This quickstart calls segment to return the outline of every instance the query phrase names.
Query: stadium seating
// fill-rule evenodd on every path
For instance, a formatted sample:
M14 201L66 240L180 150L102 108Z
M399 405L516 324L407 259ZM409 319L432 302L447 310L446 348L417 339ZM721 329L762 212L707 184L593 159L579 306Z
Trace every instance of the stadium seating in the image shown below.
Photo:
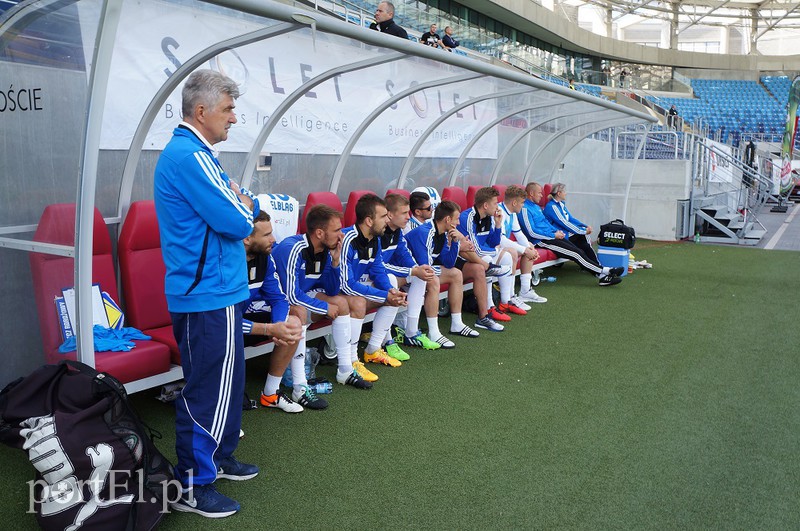
M466 198L466 204L467 208L472 207L474 204L475 195L477 191L484 187L483 185L471 185L467 187Z
M466 195L464 191L461 187L454 186L445 187L442 191L442 199L452 201L459 205L459 206L462 211L468 208L468 204Z
M344 213L343 226L348 227L354 225L356 222L355 206L358 201L363 195L370 194L374 194L374 192L367 190L355 190L350 193Z
M391 189L387 190L386 195L393 194L399 194L404 196L407 198L411 197L410 196L410 192L404 189Z
M496 184L491 187L495 189L496 189L500 195L499 196L498 201L502 202L504 199L505 195L505 191L507 187L507 185L501 184Z
M40 331L47 363L56 363L63 359L76 359L76 352L61 354L58 349L62 342L59 320L54 303L55 298L62 295L62 290L74 285L74 258L47 254L31 253L30 260L35 299L39 316ZM163 344L153 341L137 341L133 350L126 352L95 352L95 367L100 371L109 373L124 383L148 377L168 371L170 367L170 349ZM111 241L106 225L99 211L95 208L94 218L92 273L92 281L97 284L116 301L120 301L117 289L117 283ZM45 208L34 236L33 241L74 246L76 204L52 204Z

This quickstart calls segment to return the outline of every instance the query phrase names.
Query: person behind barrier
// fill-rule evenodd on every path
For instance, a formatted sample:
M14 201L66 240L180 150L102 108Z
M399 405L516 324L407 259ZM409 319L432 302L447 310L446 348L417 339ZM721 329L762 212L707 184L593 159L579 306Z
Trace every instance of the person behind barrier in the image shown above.
M271 336L275 344L270 357L268 373L260 400L263 407L276 408L289 413L301 413L304 407L311 409L325 409L328 402L318 397L308 385L305 370L305 330L306 310L299 305L291 306L281 288L276 266L271 253L275 242L270 215L262 210L254 219L253 233L244 240L247 261L250 296L244 314L243 328L246 346L258 344L261 340L258 336ZM290 362L293 376L292 399L280 390L280 383L283 375Z
M514 280L513 270L516 266L516 252L509 248L499 248L502 232L503 213L498 204L499 192L493 187L483 187L476 192L473 207L461 213L459 227L460 232L468 237L480 259L487 264L496 263L505 267L504 272L494 277L487 277L487 298L488 316L495 321L511 321L509 314L526 315L527 310L510 302L513 294ZM500 287L500 304L495 308L492 296L492 287L496 277ZM477 327L484 328L480 324L476 323Z
M436 48L441 47L441 40L437 32L437 24L431 24L429 31L422 34L419 41L422 44Z
M439 278L429 264L417 265L408 247L403 230L407 225L410 215L409 199L399 194L388 194L385 199L388 212L388 223L381 240L384 265L387 271L397 277L398 287L402 288L408 283L406 319L402 331L402 338L398 342L430 350L442 348L454 348L455 344L439 331L438 324ZM419 330L420 311L424 307L428 324L429 336ZM390 356L403 360L392 354L392 348L390 342L385 349Z
M411 215L407 224L403 230L406 233L425 223L429 223L432 218L434 209L429 195L423 192L415 191L410 194L409 201L410 213Z
M387 274L382 258L381 239L387 225L388 215L384 200L373 194L364 194L355 205L356 224L345 229L342 247L341 288L351 310L351 333L350 340L352 360L359 373L366 381L376 381L379 377L359 362L357 349L366 312L377 307L371 336L363 357L365 363L378 363L398 368L403 362L388 355L381 345L395 319L399 307L406 305L406 294L397 288L396 276Z
M459 46L459 41L453 38L453 29L449 26L445 26L445 34L442 38L441 45L450 52Z
M385 33L405 39L408 39L408 35L405 29L404 29L394 22L393 18L395 11L395 7L393 3L384 1L379 3L375 12L375 22L370 25L370 29Z
M279 244L273 253L280 281L290 304L304 307L308 313L308 321L315 322L326 317L332 320L332 334L336 347L338 368L336 378L337 382L360 389L369 389L373 386L361 377L354 366L351 357L350 339L351 333L350 308L346 297L340 294L340 266L342 246L342 213L326 205L314 205L306 215L307 233L288 237Z
M579 247L567 239L564 232L550 224L539 205L543 195L542 186L534 181L526 185L526 199L522 210L519 215L521 222L520 227L527 239L539 247L550 250L559 257L569 259L573 261L584 270L594 274L599 280L599 286L609 286L617 284L622 280L619 276L624 273L624 269L620 267L616 268L603 267L596 258L596 255L589 256Z
M478 337L479 333L463 323L462 317L463 285L465 279L473 281L473 289L477 302L480 327L492 331L500 332L505 328L488 316L487 297L487 287L484 267L478 264L467 262L458 255L461 250L468 250L474 253L474 246L457 228L459 223L460 207L454 201L444 200L437 206L432 223L423 225L409 232L406 237L413 256L417 263L431 265L442 283L450 284L448 295L451 312L451 322L450 333L468 337Z
M217 491L214 482L219 479L247 480L260 473L257 466L240 462L232 456L239 443L245 374L242 316L242 306L249 296L243 241L253 231L253 216L259 213L258 201L234 191L213 146L227 139L229 128L237 122L234 110L239 91L235 82L222 74L209 70L197 70L188 77L182 90L182 113L184 118L159 157L154 175L154 196L164 262L166 267L165 292L186 383L176 401L176 476L183 486L182 497L171 505L174 510L196 513L206 517L225 517L238 512L241 504Z
M541 303L546 303L547 299L538 295L531 287L533 266L538 256L538 252L522 231L519 222L519 214L523 207L526 196L525 192L520 186L512 185L506 189L504 201L499 204L503 216L500 248L509 249L514 251L519 260L520 276L520 292L518 296L514 296L509 300L512 304L526 310L530 309L526 302Z

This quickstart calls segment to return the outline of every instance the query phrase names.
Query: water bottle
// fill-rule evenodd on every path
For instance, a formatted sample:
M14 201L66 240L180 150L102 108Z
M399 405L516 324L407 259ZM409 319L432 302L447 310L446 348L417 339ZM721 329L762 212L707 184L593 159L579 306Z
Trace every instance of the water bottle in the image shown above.
M699 231L695 233L694 239L694 243L698 243L700 242L700 238Z
M552 276L549 276L544 279L544 280L549 283L553 283L556 282L557 278Z

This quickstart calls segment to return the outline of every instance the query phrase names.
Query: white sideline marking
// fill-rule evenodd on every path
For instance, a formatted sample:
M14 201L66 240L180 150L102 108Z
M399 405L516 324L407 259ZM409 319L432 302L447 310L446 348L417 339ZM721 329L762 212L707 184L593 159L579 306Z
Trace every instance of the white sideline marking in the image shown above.
M791 212L783 223L772 237L764 248L767 250L772 250L777 244L783 234L789 225L792 221L794 217L800 209L794 207Z

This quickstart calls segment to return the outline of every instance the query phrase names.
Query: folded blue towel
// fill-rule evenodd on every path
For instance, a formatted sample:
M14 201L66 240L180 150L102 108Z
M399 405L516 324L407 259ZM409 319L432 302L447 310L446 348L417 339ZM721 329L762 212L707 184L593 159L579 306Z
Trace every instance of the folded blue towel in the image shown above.
M96 324L93 328L94 342L94 348L96 352L115 351L129 351L135 347L133 340L148 340L152 338L144 334L138 329L131 327L125 327L118 330L106 328ZM75 335L65 341L59 348L59 352L64 353L75 351L77 347Z

